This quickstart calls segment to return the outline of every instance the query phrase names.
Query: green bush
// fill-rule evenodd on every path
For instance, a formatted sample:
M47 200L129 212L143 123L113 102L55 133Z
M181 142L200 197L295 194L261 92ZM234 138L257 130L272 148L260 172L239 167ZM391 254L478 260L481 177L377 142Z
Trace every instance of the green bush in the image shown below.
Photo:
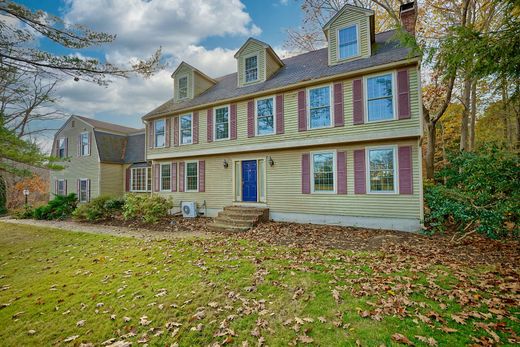
M128 194L125 199L125 203L123 207L123 217L127 220L134 220L143 221L147 223L154 223L167 216L168 212L173 206L172 201L158 195L136 194Z
M446 184L437 184L425 185L425 198L428 209L425 219L426 224L434 231L444 231L448 226L452 227L457 231L465 231L474 230L491 238L497 238L507 236L512 234L518 236L519 231L520 195L520 167L518 157L511 153L493 147L481 149L477 152L464 152L450 158L450 164L438 173L436 179Z
M11 214L13 218L18 219L29 219L33 218L34 214L34 209L30 206L27 205L23 207L15 210Z
M72 217L75 219L85 221L90 221L105 220L114 217L116 213L121 211L124 204L124 198L116 198L109 196L101 196L94 199L88 203L79 205L72 214Z
M39 207L34 210L34 219L45 220L65 219L69 217L76 208L78 201L75 193L68 194L70 195L62 196L56 195L54 199L52 200L46 205Z

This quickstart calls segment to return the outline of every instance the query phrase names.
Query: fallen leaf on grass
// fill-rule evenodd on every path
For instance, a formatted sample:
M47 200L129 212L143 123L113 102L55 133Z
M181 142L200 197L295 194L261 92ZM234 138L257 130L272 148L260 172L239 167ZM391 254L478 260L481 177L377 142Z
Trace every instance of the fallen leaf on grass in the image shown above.
M140 319L140 325L144 326L148 326L152 321L149 321L147 316L142 316Z
M451 317L454 321L460 324L464 325L466 324L465 319L459 316L452 314Z
M414 346L414 343L411 341L405 336L401 334L397 333L396 333L392 335L392 339L397 342L400 343L405 344L409 346Z
M30 331L29 329L28 333L27 331L28 335L32 336L30 335L35 335L36 333L36 331L31 329Z
M336 302L339 303L340 301L340 294L338 290L334 289L332 291L332 295Z
M131 347L131 342L127 341L117 341L109 345L106 346L108 347Z
M313 343L313 338L310 337L306 335L300 335L298 338L298 340L302 343L306 344L310 344Z
M428 345L434 347L432 346L437 346L437 342L434 338L430 337L427 338L423 336L417 335L414 337L416 338L422 342Z
M62 341L65 342L71 342L75 340L80 336L78 335L75 335L71 336L67 338L64 340Z
M78 327L82 327L84 326L86 321L85 320L81 320L77 322L76 325Z

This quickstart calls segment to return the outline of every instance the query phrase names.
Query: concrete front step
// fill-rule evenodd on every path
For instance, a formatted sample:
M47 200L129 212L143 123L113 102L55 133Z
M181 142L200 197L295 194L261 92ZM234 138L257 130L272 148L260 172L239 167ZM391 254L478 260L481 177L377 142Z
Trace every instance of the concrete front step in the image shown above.
M219 215L219 216L215 218L214 222L219 224L226 225L230 225L248 227L252 227L256 223L258 218L250 219L235 219L229 216L225 215Z
M240 206L226 206L223 211L219 212L213 223L209 225L210 230L217 231L239 232L247 230L261 222L269 220L269 210L266 208L246 207Z
M225 225L217 223L213 223L208 226L209 230L219 232L242 232L246 231L250 229L250 227L245 227L235 226Z

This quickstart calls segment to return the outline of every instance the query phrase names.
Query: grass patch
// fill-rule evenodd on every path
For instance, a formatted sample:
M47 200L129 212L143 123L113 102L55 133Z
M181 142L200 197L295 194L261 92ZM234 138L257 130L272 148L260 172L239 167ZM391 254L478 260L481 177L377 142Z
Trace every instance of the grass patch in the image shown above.
M453 267L407 256L332 250L311 250L270 246L250 241L219 238L208 240L147 241L138 239L69 232L52 229L0 223L0 337L3 345L69 345L89 342L98 345L110 339L161 345L177 342L181 346L219 344L241 345L244 341L256 346L260 340L270 345L302 344L306 342L325 346L342 345L398 345L391 337L395 332L405 335L417 345L428 345L416 336L432 338L440 345L457 345L475 343L475 339L496 339L495 332L501 344L513 343L519 333L518 295L495 269ZM457 323L451 315L463 316L465 324ZM479 323L486 324L492 333L483 328ZM443 328L457 329L449 334ZM70 343L64 341L76 336Z

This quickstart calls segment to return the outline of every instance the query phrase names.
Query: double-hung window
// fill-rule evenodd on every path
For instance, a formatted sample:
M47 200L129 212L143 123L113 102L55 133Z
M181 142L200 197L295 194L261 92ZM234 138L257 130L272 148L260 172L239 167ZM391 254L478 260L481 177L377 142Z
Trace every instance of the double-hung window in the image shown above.
M57 181L56 194L60 196L62 196L66 195L66 181L67 180L61 179Z
M335 172L335 152L321 152L319 153L312 153L312 191L318 193L333 193L336 189L336 185L335 181L336 177Z
M358 55L358 43L357 26L353 25L339 30L338 33L338 43L339 59L347 59Z
M178 95L179 99L183 99L188 97L188 78L187 76L183 76L179 78L178 83Z
M181 144L191 144L192 142L192 116L191 114L187 114L180 117L180 134Z
M165 120L163 119L158 119L160 120L155 120L154 125L155 143L155 147L164 147L165 145Z
M229 113L229 106L223 106L225 107L215 108L214 113L215 111L215 134L214 138L217 140L225 139L229 139L229 120L230 122Z
M79 190L78 195L79 202L88 202L88 188L89 190L88 183L88 179L80 179L79 184Z
M274 97L269 97L271 98L259 99L256 102L256 123L257 135L273 134L275 127L274 120L275 122L275 114L274 116L275 104Z
M161 191L170 191L171 189L171 164L167 163L168 164L161 164L160 169L161 167L160 175L161 183L160 188L161 186Z
M141 167L137 168L132 168L131 175L131 191L136 192L144 192L151 191L152 178L151 171L151 167Z
M66 142L65 138L60 138L58 141L58 157L61 158L65 158L66 154L65 146L65 142Z
M80 152L81 156L86 156L90 155L90 154L89 133L85 132L86 133L81 133L80 138Z
M393 80L393 75L391 73L367 78L367 116L368 122L390 120L394 119Z
M395 154L395 150L393 147L387 148L368 149L368 167L369 191L373 193L394 193L396 190L396 175Z
M249 82L256 81L258 78L258 58L255 54L254 56L246 57L245 60L245 79L246 83Z
M324 87L313 88L308 90L309 98L308 105L309 103L309 127L310 129L327 127L331 126L332 117L331 116L331 90L330 86L322 86Z
M194 192L198 191L198 162L187 162L186 164L185 181L186 186L185 188L186 192Z

